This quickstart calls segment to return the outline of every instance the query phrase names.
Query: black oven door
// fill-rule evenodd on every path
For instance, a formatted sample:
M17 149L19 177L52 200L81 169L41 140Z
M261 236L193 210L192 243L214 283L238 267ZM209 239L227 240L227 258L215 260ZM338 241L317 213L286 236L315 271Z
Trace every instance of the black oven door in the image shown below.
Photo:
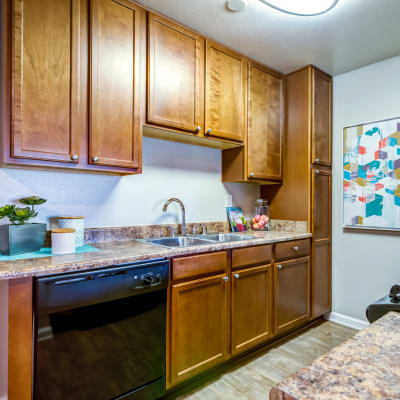
M35 400L105 400L122 398L127 399L155 399L161 396L165 391L166 314L167 287L158 287L157 290L143 291L136 295L71 308L59 307L41 307L46 312L38 312L36 316L35 377ZM86 280L77 281L75 275L70 284L63 285L58 281L58 287L51 283L54 290L63 290L56 297L66 295L66 303L70 303L68 296L74 296L85 291L97 296L99 292L92 284L103 285L100 292L104 289L104 284L111 285L113 280L132 280L128 272L118 277L98 278L91 276Z

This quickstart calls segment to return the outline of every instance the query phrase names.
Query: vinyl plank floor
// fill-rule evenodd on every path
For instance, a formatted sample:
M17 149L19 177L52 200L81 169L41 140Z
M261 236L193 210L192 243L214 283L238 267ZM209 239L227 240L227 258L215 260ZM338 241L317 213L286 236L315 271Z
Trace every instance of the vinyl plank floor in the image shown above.
M262 355L258 354L256 358L248 360L209 383L189 393L180 396L176 399L183 400L267 400L271 388L301 368L308 365L314 360L327 352L334 347L342 343L354 335L358 331L330 322L326 321L311 328L290 339L267 350Z

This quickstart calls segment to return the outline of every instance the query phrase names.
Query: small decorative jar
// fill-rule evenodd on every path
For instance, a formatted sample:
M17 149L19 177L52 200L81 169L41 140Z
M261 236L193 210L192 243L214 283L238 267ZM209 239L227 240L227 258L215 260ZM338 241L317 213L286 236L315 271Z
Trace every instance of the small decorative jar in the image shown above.
M253 230L262 231L268 231L270 226L269 221L269 208L268 201L263 199L257 199L254 211L254 216L251 221L251 226Z
M76 248L75 243L75 230L71 228L61 228L57 229L53 229L51 233L52 247L52 255L58 255L74 253Z
M61 228L71 228L75 230L75 233L76 247L82 247L84 244L84 217L82 216L73 217L61 216L63 217L58 217L58 226Z

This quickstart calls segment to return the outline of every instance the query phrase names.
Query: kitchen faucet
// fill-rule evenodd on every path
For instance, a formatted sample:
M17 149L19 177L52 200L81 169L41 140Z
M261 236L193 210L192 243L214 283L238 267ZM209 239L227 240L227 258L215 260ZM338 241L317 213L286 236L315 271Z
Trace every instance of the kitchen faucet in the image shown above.
M163 207L163 212L166 212L168 207L170 203L175 202L179 204L181 208L182 212L182 216L181 233L185 237L187 233L187 229L185 215L185 208L182 202L182 201L177 198L172 198L168 200L167 201Z

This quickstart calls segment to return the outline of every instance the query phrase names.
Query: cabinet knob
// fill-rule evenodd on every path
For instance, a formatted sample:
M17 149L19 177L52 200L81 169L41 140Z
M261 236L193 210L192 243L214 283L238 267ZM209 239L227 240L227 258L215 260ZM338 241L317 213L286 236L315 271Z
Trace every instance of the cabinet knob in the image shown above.
M250 177L254 177L254 173L252 172L250 173L249 174Z
M299 249L299 247L298 246L294 246L293 249L294 251L298 251Z
M75 161L79 160L79 156L75 154L71 156L71 158L74 162Z
M99 161L99 157L95 156L93 157L92 158L93 163L94 162L98 162Z
M240 275L237 273L235 273L234 276L236 279L239 279Z
M315 163L319 163L320 161L320 159L319 158L315 158Z
M320 171L318 169L317 171L316 169L315 174L319 175Z
M199 126L197 126L196 131L199 132L201 131L201 127Z
M226 283L229 279L227 276L224 276L223 279Z
M278 264L277 267L278 270L281 270L282 269L282 265L280 264Z
M211 134L212 130L210 127L207 131L208 134Z

